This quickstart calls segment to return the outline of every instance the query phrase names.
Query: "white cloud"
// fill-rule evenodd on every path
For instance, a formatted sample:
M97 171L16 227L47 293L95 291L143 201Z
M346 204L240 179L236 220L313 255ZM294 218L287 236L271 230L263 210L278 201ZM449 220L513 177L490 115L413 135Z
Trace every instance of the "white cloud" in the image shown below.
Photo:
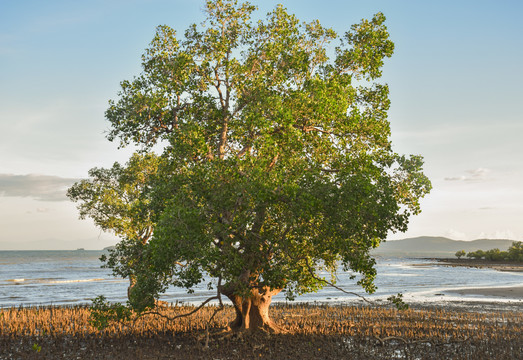
M489 232L481 232L478 236L479 239L515 239L517 238L515 234L511 231L509 230L495 230L497 231Z
M66 193L67 188L73 184L78 179L64 178L55 176L39 175L32 174L26 175L0 174L0 196L15 197L30 197L42 201L63 201L67 200ZM46 212L50 209L44 208L38 208L36 212Z
M36 213L41 213L41 214L45 213L49 213L53 210L52 209L45 207L37 207L35 210ZM27 213L25 214L31 214L35 213L31 210L29 210L25 212Z
M445 237L455 240L468 240L467 236L465 233L458 231L454 229L450 229L445 233Z
M469 170L465 170L466 174L464 175L459 176L455 177L445 177L444 179L447 181L480 181L487 180L488 176L491 172L491 170L484 168L476 168L478 169Z

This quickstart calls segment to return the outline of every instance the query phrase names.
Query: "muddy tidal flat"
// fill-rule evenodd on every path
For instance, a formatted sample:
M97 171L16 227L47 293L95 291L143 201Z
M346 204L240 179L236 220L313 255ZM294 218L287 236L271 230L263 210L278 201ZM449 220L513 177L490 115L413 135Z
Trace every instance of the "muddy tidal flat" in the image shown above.
M13 308L0 310L0 359L232 359L451 359L520 359L523 343L523 312L471 312L449 306L441 308L399 310L381 307L290 305L277 304L271 308L271 316L286 330L279 334L229 333L226 324L233 319L233 311L229 306L218 313L208 325L208 320L216 308L208 307L189 318L183 318L170 322L158 316L146 316L133 323L118 323L100 332L89 324L89 309L81 306L68 307ZM174 306L163 308L164 314L171 315L188 312L192 307Z
M452 290L446 291L449 293L455 293L461 295L471 295L490 296L494 296L503 298L514 299L523 299L523 286L515 286L511 287L499 287L477 288L471 288Z
M486 268L489 268L500 271L519 272L523 272L523 263L504 261L491 261L480 259L464 259L444 258L439 259L430 259L435 261L436 264L440 265L458 267Z

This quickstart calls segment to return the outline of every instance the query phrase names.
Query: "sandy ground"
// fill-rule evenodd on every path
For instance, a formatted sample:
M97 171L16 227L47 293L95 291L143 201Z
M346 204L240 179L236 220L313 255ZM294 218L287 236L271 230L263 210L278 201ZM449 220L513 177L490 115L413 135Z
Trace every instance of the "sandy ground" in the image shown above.
M451 293L455 293L461 295L473 295L492 296L506 298L515 299L519 299L523 300L523 286L507 287L500 287L478 288L470 288L451 290L445 292Z

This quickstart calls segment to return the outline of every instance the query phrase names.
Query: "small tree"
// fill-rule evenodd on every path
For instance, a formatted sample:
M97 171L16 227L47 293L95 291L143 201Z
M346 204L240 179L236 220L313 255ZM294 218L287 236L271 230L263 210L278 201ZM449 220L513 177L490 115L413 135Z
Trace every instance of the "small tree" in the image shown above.
M114 275L129 278L130 284L128 291L129 299L136 281L135 272L136 265L141 262L145 245L152 235L155 224L155 213L151 206L152 196L151 190L157 175L160 158L153 154L134 154L125 166L115 163L111 169L94 168L89 171L90 178L76 183L68 190L67 194L70 199L78 204L81 219L90 218L103 230L114 233L122 239L110 253L109 258L104 255L100 259L107 262L105 266L113 270Z
M455 254L455 256L459 259L464 256L465 256L466 253L465 250L459 250L461 251L457 251Z
M523 262L523 242L519 241L514 241L507 251L507 258L512 261L514 261Z
M287 298L317 290L329 281L320 274L327 270L333 283L339 265L362 274L358 283L369 292L374 291L375 262L369 253L392 231L406 231L410 216L420 212L419 200L430 190L431 184L422 172L422 160L420 156L405 157L392 152L387 114L389 103L387 85L378 83L384 59L392 55L394 45L388 38L384 14L378 13L370 20L363 20L340 38L332 29L321 26L319 22L301 23L280 5L264 21L252 22L250 18L255 7L247 3L239 4L235 1L216 0L205 3L207 18L202 27L192 26L185 32L185 39L180 42L172 28L161 25L142 59L143 72L131 81L122 81L118 100L110 102L106 115L112 127L108 137L124 146L133 143L146 150L162 145L161 181L151 182L146 193L151 202L145 206L153 217L154 231L151 239L141 247L139 260L131 270L136 278L135 296L145 301L131 303L139 312L155 305L153 300L170 285L192 288L207 276L216 279L208 285L232 300L237 316L231 327L238 330L255 329L278 330L268 315L272 296L284 290ZM336 38L341 40L330 60L328 47ZM118 269L123 258L115 256L109 266ZM135 246L124 242L120 248L122 253ZM85 202L85 211L102 203Z
M478 250L474 252L470 252L467 254L467 258L468 257L476 259L483 259L481 258L485 257L485 252L482 250Z
M491 249L484 252L485 259L491 261L499 261L503 260L507 258L507 252L505 251L500 251L500 249L496 248L492 249Z

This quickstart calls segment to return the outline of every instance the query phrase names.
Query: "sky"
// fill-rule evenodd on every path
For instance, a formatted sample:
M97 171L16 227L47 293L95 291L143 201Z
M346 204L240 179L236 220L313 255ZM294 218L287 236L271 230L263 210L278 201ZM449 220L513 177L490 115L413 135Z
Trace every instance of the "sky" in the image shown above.
M485 238L523 239L523 66L523 23L519 17L523 12L523 2L515 0L408 1L296 0L285 1L257 0L260 17L281 3L303 21L316 20L342 34L353 24L380 11L387 17L386 25L395 44L395 54L385 63L383 81L390 86L391 109L389 113L394 151L404 154L421 154L425 160L425 172L432 181L433 191L421 201L422 213L412 219L407 233L390 234L389 240L420 236L443 236L458 240ZM77 208L65 196L66 189L94 167L110 167L115 161L126 162L132 149L120 149L104 137L110 126L103 116L110 99L116 99L120 81L130 79L141 72L141 55L153 37L157 25L168 24L182 34L189 25L203 21L203 0L89 0L79 1L1 0L0 9L0 249L100 249L118 241L114 236L102 232L89 220L79 220Z

